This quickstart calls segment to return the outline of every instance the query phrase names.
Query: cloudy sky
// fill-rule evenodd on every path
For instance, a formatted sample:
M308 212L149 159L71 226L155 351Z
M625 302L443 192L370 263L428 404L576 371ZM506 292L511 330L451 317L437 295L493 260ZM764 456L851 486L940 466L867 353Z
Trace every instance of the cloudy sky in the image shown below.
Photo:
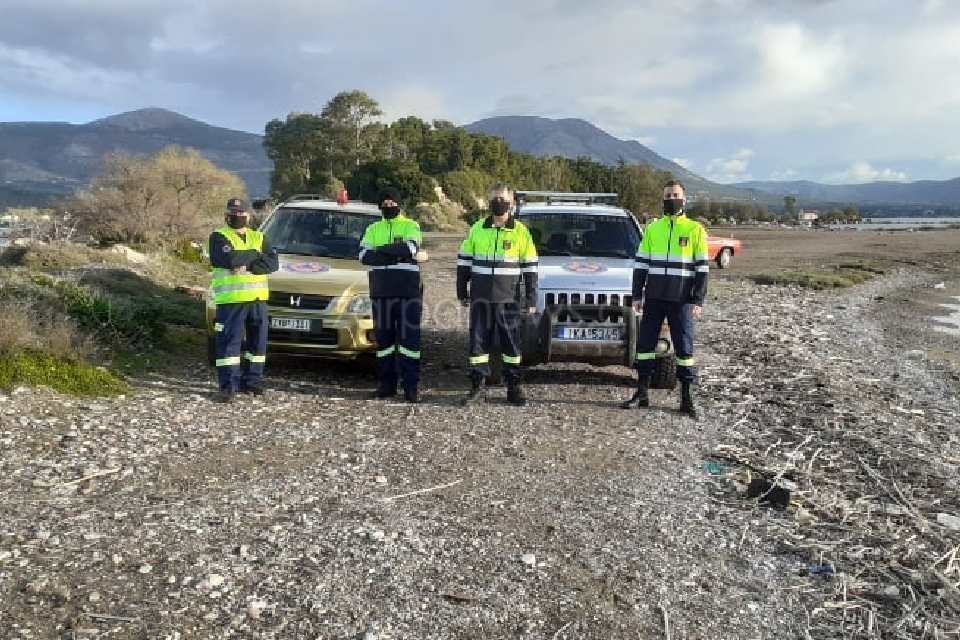
M163 107L212 124L261 133L266 122L294 111L317 111L340 90L362 89L379 102L388 122L409 115L464 124L492 115L521 114L583 118L621 139L632 139L714 181L805 179L831 183L955 178L960 175L960 0L470 0L43 0L0 0L0 121L65 121L79 123L146 106Z

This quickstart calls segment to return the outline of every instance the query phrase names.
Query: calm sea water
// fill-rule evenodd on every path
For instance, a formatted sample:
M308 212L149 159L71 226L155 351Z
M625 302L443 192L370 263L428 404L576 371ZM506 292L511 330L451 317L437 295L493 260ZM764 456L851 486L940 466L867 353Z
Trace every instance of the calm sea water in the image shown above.
M943 228L953 226L960 226L960 217L914 218L907 217L905 218L870 218L870 223L862 222L858 224L831 224L828 228L839 229L882 230L932 228Z

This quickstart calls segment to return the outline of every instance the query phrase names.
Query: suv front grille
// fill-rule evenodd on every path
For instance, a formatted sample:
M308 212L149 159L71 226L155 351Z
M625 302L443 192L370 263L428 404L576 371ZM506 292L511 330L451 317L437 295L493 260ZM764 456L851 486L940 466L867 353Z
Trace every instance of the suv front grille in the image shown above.
M632 295L625 295L616 293L569 291L565 292L550 292L545 294L545 306L552 307L569 305L606 306L630 306L632 302Z
M325 311L330 305L334 298L333 296L316 295L311 294L291 293L276 291L271 291L269 297L268 304L277 307L291 309L319 311Z

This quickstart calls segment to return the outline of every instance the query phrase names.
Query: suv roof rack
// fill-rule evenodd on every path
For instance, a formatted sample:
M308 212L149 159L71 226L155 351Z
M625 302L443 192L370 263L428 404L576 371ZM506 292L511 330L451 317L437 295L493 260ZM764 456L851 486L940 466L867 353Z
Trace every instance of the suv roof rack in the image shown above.
M529 197L545 198L548 203L553 202L584 202L590 204L598 203L607 204L618 201L618 193L606 192L571 192L549 191L516 191L515 197L522 199Z
M516 210L518 213L527 197L544 198L548 204L553 203L569 203L574 202L588 204L617 204L619 197L617 193L607 192L571 192L549 191L515 191L516 205Z
M327 197L320 194L295 194L285 199L284 202L298 201L305 200L330 200L332 199Z

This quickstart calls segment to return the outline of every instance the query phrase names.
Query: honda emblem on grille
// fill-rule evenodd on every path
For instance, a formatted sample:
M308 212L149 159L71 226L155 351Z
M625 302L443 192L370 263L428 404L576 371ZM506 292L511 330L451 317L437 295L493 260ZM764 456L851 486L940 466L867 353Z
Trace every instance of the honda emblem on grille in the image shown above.
M291 295L290 298L290 306L294 306L299 307L301 303L301 296L299 296L295 297Z

